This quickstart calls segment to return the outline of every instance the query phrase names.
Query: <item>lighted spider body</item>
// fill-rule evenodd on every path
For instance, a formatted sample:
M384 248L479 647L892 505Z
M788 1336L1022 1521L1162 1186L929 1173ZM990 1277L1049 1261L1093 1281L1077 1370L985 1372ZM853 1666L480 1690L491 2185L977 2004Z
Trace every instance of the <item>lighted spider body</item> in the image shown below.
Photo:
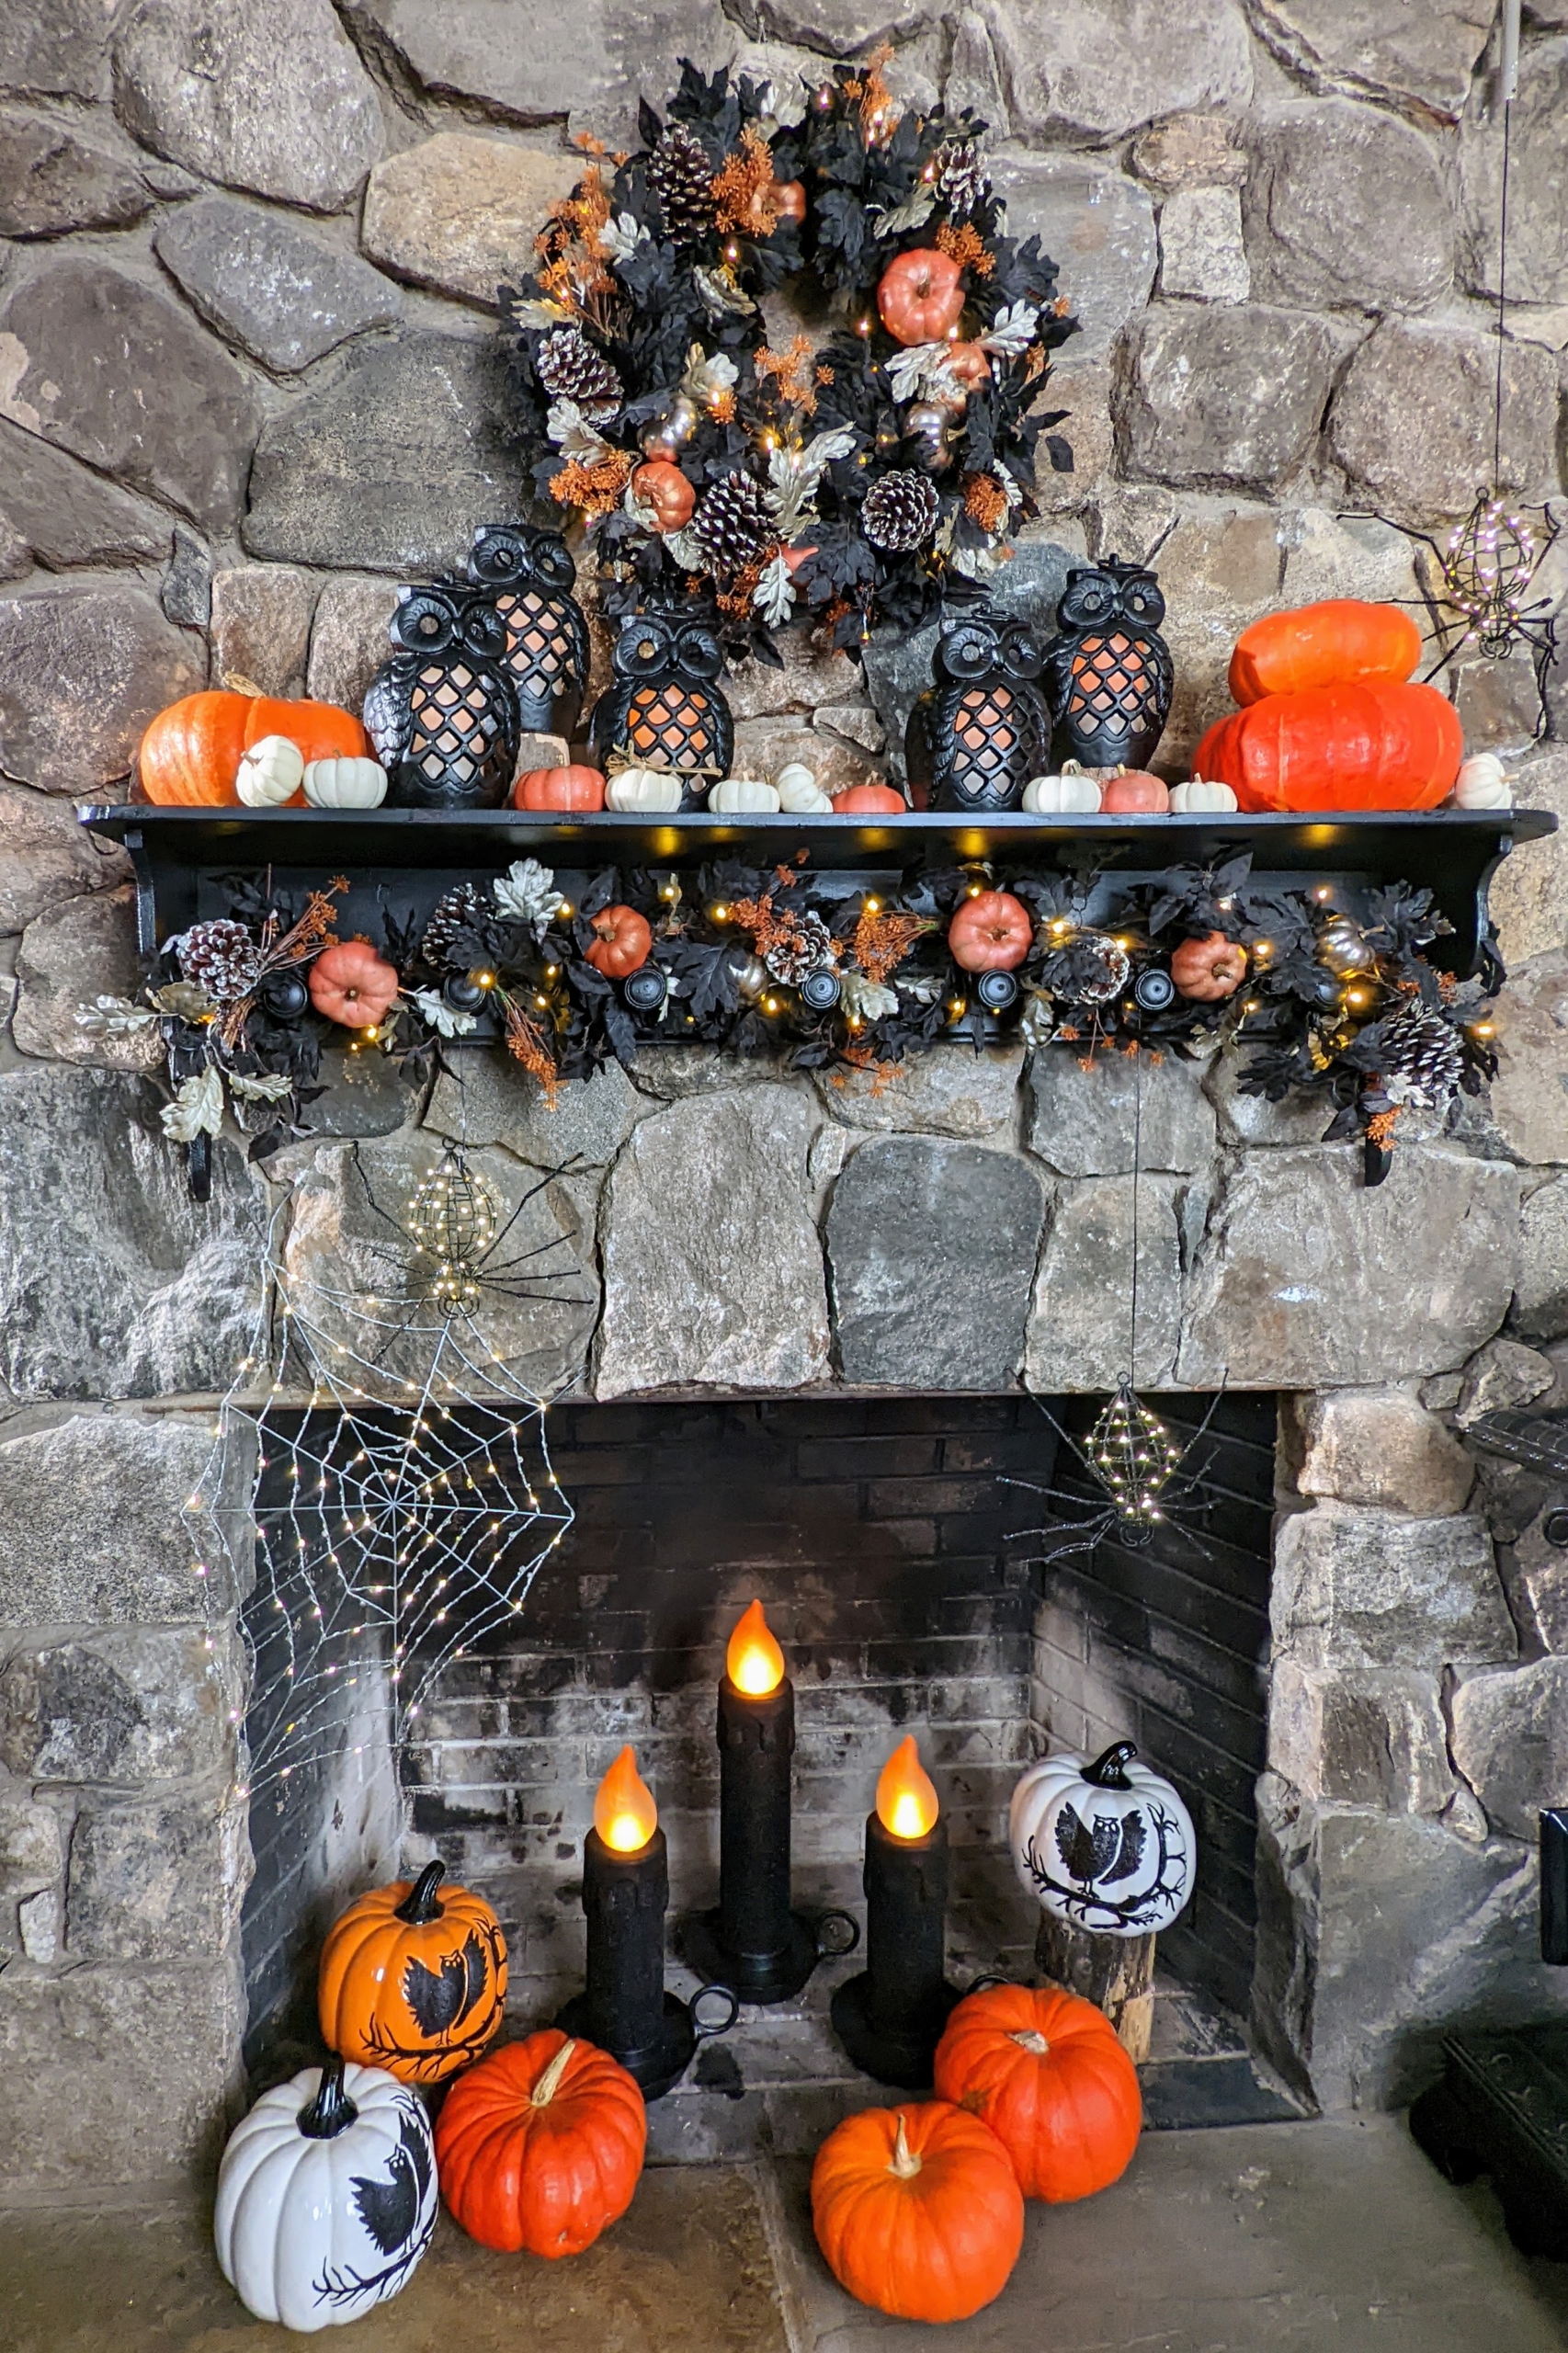
M601 767L612 756L632 767L663 767L682 777L686 787L683 806L694 806L710 782L729 773L733 755L734 722L718 681L724 669L724 654L717 632L702 620L680 620L676 613L651 612L625 617L612 655L613 681L596 704L590 724L590 742Z
M1150 1545L1158 1530L1166 1529L1208 1556L1195 1525L1206 1522L1214 1500L1207 1482L1213 1457L1193 1461L1225 1393L1216 1391L1197 1431L1184 1447L1141 1400L1130 1381L1124 1380L1101 1411L1083 1444L1074 1439L1037 1396L1034 1403L1094 1495L1009 1477L1002 1482L1042 1497L1055 1507L1051 1524L1013 1531L1013 1541L1037 1536L1047 1539L1037 1557L1048 1562L1091 1554L1106 1540L1138 1551Z
M945 622L933 656L935 685L915 705L906 734L906 766L917 802L940 809L976 812L1017 808L1027 783L1049 763L1051 717L1038 683L1045 657L1034 631L980 610Z
M518 728L525 733L554 733L570 739L574 733L589 670L589 639L585 618L573 593L577 569L564 540L555 532L518 526L486 525L478 529L465 566L469 581L487 597L506 626L506 644L502 664L515 691Z
M1556 647L1555 621L1549 596L1531 597L1532 585L1560 528L1550 508L1525 510L1483 490L1467 517L1441 542L1402 523L1392 526L1426 551L1431 562L1422 566L1424 598L1436 660L1422 675L1424 682L1432 683L1461 654L1473 648L1488 660L1505 661L1522 650L1530 655L1541 689Z
M1057 611L1058 633L1045 653L1044 679L1056 722L1052 750L1058 761L1073 758L1087 768L1144 767L1163 734L1175 687L1172 659L1159 628L1165 612L1165 600L1152 569L1110 556L1093 567L1073 569Z
M373 679L363 705L363 721L389 779L388 805L431 808L483 808L501 805L510 789L518 740L517 708L511 679L505 666L507 627L488 597L459 587L403 588L389 630L394 654Z

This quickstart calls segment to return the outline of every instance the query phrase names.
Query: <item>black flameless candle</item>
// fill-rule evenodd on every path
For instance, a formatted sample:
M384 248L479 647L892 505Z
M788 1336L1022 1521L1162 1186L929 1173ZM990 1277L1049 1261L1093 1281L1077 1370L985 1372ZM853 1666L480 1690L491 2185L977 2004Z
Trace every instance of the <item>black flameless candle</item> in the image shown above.
M668 1898L667 1846L652 1793L637 1772L634 1750L628 1745L617 1756L596 1795L594 1825L585 1839L583 1900L586 1921L586 1989L558 2014L557 2026L608 2051L631 2073L649 2099L659 2096L679 2078L701 2034L722 2030L736 2015L733 1998L722 2024L699 2027L689 2007L665 1989L665 1922Z
M863 1881L867 1903L867 1969L836 1989L830 2009L835 2030L854 2063L880 2081L912 2090L930 2086L934 2049L958 1995L944 1977L949 1840L934 1787L923 1769L913 1735L896 1748L879 1779L875 1811L868 1817Z

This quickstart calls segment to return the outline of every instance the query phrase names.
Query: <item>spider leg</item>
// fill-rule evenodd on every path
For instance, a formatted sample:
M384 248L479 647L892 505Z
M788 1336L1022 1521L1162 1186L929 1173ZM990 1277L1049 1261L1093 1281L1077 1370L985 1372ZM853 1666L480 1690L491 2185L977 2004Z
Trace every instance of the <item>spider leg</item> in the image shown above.
M574 1170L581 1165L583 1156L579 1154L548 1170L521 1197L513 1211L501 1226L487 1247L475 1263L476 1270L483 1267L498 1249L529 1203L562 1176Z

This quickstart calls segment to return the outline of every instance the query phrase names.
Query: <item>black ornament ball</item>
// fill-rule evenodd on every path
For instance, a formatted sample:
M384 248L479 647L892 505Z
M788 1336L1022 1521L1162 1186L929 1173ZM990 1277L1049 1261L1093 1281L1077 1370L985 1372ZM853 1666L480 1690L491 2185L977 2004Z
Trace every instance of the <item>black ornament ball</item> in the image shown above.
M267 976L260 983L257 994L265 1012L280 1020L293 1020L303 1013L310 998L305 978L298 972L281 972Z
M1168 972L1159 968L1152 967L1140 972L1133 985L1132 995L1137 1005L1145 1012L1155 1013L1167 1009L1173 1002L1176 995L1175 985Z
M483 1006L487 993L485 989L465 973L454 973L447 975L442 985L442 994L447 1004L454 1010L468 1013L475 1012Z
M1019 995L1019 985L1014 972L1003 970L991 970L981 974L975 985L975 994L982 1005L990 1012L995 1013L1009 1009L1017 1001Z
M1335 1008L1340 1005L1342 993L1341 983L1330 973L1314 975L1311 987L1312 1000L1324 1008Z
M841 1000L842 985L838 974L827 967L819 967L808 972L800 983L800 994L804 1004L813 1012L830 1011Z
M628 976L622 985L623 999L629 1007L638 1012L655 1012L664 1005L667 993L666 976L659 966L650 962Z

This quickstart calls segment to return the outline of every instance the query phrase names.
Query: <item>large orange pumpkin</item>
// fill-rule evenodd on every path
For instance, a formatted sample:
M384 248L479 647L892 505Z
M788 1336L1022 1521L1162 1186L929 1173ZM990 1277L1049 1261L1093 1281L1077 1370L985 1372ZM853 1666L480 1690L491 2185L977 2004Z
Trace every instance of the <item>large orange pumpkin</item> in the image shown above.
M240 805L235 782L241 756L252 739L246 733L253 699L238 693L212 689L186 697L159 712L146 729L138 754L142 787L148 800L157 805Z
M1420 658L1421 636L1413 616L1397 607L1349 599L1333 599L1264 617L1244 630L1236 642L1229 669L1229 687L1236 703L1246 706L1272 694L1296 692L1321 686L1373 679L1407 680Z
M1034 926L1028 908L1009 892L985 891L961 900L950 921L948 935L949 949L958 966L969 972L1015 969L1026 960L1033 944Z
M550 2258L578 2255L629 2208L642 2169L646 2138L646 2109L635 2079L608 2053L551 2028L496 2051L458 2079L445 2097L435 2137L442 2197L460 2225L479 2243L506 2254L521 2249Z
M935 2055L935 2083L938 2095L982 2119L1005 2146L1025 2197L1064 2203L1093 2194L1119 2178L1134 2153L1142 2125L1142 2101L1136 2069L1105 2015L1094 2005L1071 1993L1008 1984L969 1995L952 2012Z
M878 307L884 327L905 347L952 337L961 316L965 301L960 263L942 251L933 248L908 251L896 256L884 269L877 290Z
M606 779L601 772L586 765L575 764L524 772L516 781L512 796L514 807L528 811L596 812L604 810L606 800Z
M994 2300L1007 2281L1022 2246L1024 2203L1007 2154L987 2125L943 2099L892 2109L869 2109L849 2116L824 2142L813 2165L811 2190L813 2227L822 2254L842 2286L862 2302L900 2318L933 2322L964 2320Z
M258 695L246 699L245 747L269 735L280 735L296 744L307 764L335 757L359 757L367 755L370 748L364 726L353 713L338 706L305 699L291 700Z
M1435 688L1426 685L1375 680L1267 696L1210 728L1194 755L1194 771L1233 786L1241 809L1248 812L1419 810L1437 807L1453 787L1462 755L1462 730L1453 706Z
M321 2029L329 2048L350 2061L387 2070L405 2082L433 2084L453 2074L483 2049L501 2023L507 1976L506 1945L498 1919L483 1897L457 1884L440 1888L445 1867L438 1860L426 1866L415 1882L398 1881L367 1892L336 1920L325 1939L317 1982Z

